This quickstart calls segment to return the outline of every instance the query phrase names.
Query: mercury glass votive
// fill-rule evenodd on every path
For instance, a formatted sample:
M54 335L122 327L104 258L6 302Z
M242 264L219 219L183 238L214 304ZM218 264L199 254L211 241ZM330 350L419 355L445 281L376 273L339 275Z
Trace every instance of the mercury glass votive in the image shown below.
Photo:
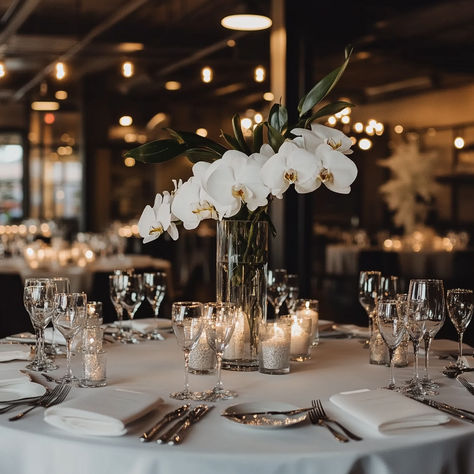
M298 316L297 314L288 316L291 324L291 332L290 355L292 361L304 361L311 358L310 351L313 338L312 327L313 324L311 316L307 315Z
M291 334L291 320L288 318L281 318L275 321L270 321L261 323L259 333L259 370L261 373L274 375L287 374L290 370L290 356Z
M101 387L106 385L106 355L105 351L92 352L84 351L82 353L82 377L80 381L80 387Z
M89 301L87 302L86 311L86 317L87 319L92 318L102 319L102 302L98 301Z
M311 345L314 347L318 345L319 341L319 332L318 328L319 314L319 301L314 299L299 299L296 304L296 310L295 314L299 317L308 316L312 319L312 326Z
M191 351L189 355L189 360L188 371L193 374L202 375L214 374L216 367L216 356L214 351L212 350L207 342L206 332L203 331L195 347Z

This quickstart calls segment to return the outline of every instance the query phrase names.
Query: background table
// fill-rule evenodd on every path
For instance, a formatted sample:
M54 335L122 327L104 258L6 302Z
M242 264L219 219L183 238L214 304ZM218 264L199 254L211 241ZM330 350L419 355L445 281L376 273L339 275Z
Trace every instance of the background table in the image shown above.
M183 357L177 348L174 336L168 335L165 342L148 342L137 345L107 344L109 385L131 384L153 388L165 401L158 413L130 426L128 435L117 438L85 438L66 433L44 423L42 409L37 409L17 423L8 423L6 415L0 416L0 440L1 472L18 474L85 473L144 474L161 473L283 473L287 474L324 473L338 474L359 473L381 474L394 473L466 474L474 471L474 425L455 420L443 426L410 431L399 435L380 436L337 409L328 401L328 397L340 391L380 387L387 382L388 368L367 364L368 353L358 340L322 340L311 361L293 364L291 373L282 377L254 373L222 372L226 387L239 391L239 398L216 403L214 409L190 431L181 446L162 446L154 443L142 444L137 437L164 412L181 404L168 398L168 393L183 386ZM276 400L306 407L312 398L320 398L328 411L364 437L363 441L343 444L336 441L325 428L305 423L285 429L261 430L238 425L219 416L225 407L238 403L267 400ZM433 357L433 374L442 385L440 399L472 410L474 398L457 382L442 376L438 370L447 363ZM191 389L207 389L215 383L215 376L191 376ZM90 390L100 390L107 398L107 387L99 389L74 389L69 397L79 397ZM402 381L412 374L412 367L396 370L396 374ZM65 368L60 358L61 369L51 374L60 374ZM21 369L25 363L8 363Z

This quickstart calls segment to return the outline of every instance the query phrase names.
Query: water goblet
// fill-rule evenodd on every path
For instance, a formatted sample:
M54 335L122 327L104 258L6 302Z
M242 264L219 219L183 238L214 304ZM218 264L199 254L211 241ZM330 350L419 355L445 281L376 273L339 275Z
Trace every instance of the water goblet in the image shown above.
M235 327L237 312L237 306L232 303L208 303L204 305L204 313L203 322L208 344L216 354L217 362L217 382L213 389L205 393L202 399L211 401L231 399L237 396L236 392L225 389L222 382L221 377L222 360L224 351L228 345L233 333Z
M450 319L455 327L459 337L459 351L457 360L454 366L460 369L465 369L467 367L463 359L463 336L465 331L472 319L474 304L473 291L468 289L452 289L447 291L447 307Z
M394 352L400 344L403 338L405 331L405 324L403 311L395 299L380 299L377 303L376 316L378 327L383 339L387 346L389 351L390 365L390 376L388 386L384 388L393 390L397 389L395 382L393 371L394 363Z
M54 277L50 279L54 289L54 293L70 293L70 282L69 278L63 277ZM52 324L52 333L51 344L49 349L48 354L52 355L61 354L61 350L55 345L55 331L54 324Z
M50 360L46 358L44 351L44 331L51 320L53 315L54 291L52 286L49 282L43 281L36 285L31 281L27 281L24 290L24 305L28 312L36 334L36 346L35 357L32 362L25 367L35 371L46 371L53 370L57 368Z
M361 271L359 275L359 302L366 312L369 319L370 339L373 335L373 323L377 297L379 296L381 279L381 272L377 271ZM365 341L365 347L369 347L370 341Z
M165 272L147 272L143 274L144 291L146 297L152 308L154 313L155 323L154 329L147 335L148 339L158 340L162 340L163 337L159 331L158 326L158 319L160 306L164 298L166 291L166 279L167 277Z
M72 343L74 338L83 326L86 316L86 310L87 298L84 293L57 293L54 297L54 309L53 323L58 331L62 334L66 341L67 357L67 361L66 374L59 380L64 383L77 383L78 379L73 374L71 365L72 351Z
M275 312L275 318L278 318L281 307L288 295L287 282L287 271L284 269L278 269L274 270L269 270L267 280L267 297L269 301L273 307Z
M299 295L299 288L298 275L294 274L287 274L287 289L288 295L286 301L287 307L290 314L294 313L296 309L296 305Z
M192 349L196 346L203 329L203 307L202 303L196 302L175 302L172 306L172 324L174 333L175 333L178 345L182 350L184 354L184 366L185 370L184 387L182 391L170 393L170 397L175 399L182 400L190 399L193 400L201 399L202 394L190 391L188 378L189 356Z
M398 294L400 289L399 278L398 276L391 275L389 276L381 276L380 285L380 291L379 293L382 298L386 298L395 299L397 294Z
M145 297L143 285L143 279L142 275L136 274L123 274L118 278L121 278L123 283L123 289L121 296L120 303L127 312L130 319L130 331L126 337L120 342L137 344L139 342L134 333L133 328L133 318Z
M124 291L126 280L121 276L127 273L120 270L115 270L113 274L109 275L109 296L112 303L117 314L117 323L118 331L113 334L114 339L119 340L123 340L126 336L123 326L123 314L124 310L121 304L121 298Z

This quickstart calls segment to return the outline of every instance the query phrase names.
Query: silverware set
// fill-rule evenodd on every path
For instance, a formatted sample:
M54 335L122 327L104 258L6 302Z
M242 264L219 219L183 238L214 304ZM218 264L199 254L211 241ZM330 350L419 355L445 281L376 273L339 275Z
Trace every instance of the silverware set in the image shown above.
M431 399L425 398L419 398L409 395L405 395L410 398L426 405L444 412L459 419L473 423L474 423L474 412L456 407L443 402L437 401Z
M464 377L460 376L458 376L457 379L468 391L470 394L474 395L474 388Z
M194 408L190 408L189 404L186 404L173 411L166 414L161 418L149 429L142 434L139 439L143 442L147 442L156 441L157 444L166 444L171 445L180 444L184 437L185 433L189 430L192 425L196 423L210 411L214 407L207 405L200 405ZM161 432L161 434L157 439L156 437ZM169 428L165 431L162 431L166 428ZM175 423L171 424L174 420Z

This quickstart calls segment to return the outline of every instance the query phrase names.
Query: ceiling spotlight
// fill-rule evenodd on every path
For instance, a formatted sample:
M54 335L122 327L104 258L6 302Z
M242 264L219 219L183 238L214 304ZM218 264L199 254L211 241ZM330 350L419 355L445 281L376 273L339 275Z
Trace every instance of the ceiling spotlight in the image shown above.
M55 94L55 98L59 100L63 100L67 99L68 95L68 93L66 91L62 90L57 90Z
M32 110L39 111L54 111L59 109L59 103L54 101L33 101L31 105Z
M263 95L263 99L270 102L274 100L274 94L271 92L265 92Z
M202 82L209 83L212 81L213 77L213 71L210 67L206 66L207 67L202 68L201 73Z
M402 125L398 124L399 125L395 125L394 128L395 133L399 134L403 133L404 129Z
M359 142L358 145L360 149L365 150L369 150L372 146L372 142L370 139L366 138L362 138Z
M267 17L262 15L246 14L237 14L224 17L221 21L221 25L227 29L243 31L254 31L263 30L269 28L272 24L272 20Z
M207 129L203 128L199 128L196 130L196 134L203 137L207 137L208 133Z
M60 80L64 79L66 75L66 70L65 65L63 62L59 62L55 64L56 77L59 81Z
M6 70L4 62L0 62L0 78L3 78L6 74Z
M459 136L454 139L454 144L455 148L460 149L464 148L465 142L463 138Z
M131 116L125 115L121 117L120 116L119 123L120 125L125 127L127 126L131 126L133 122L133 118Z
M122 64L122 75L127 78L129 78L133 76L134 72L134 66L132 62L128 61L127 61Z
M182 86L180 82L176 81L167 81L165 84L165 89L168 90L172 91L179 90L181 87Z
M257 82L263 82L265 79L266 72L264 67L262 66L257 66L254 71L254 80Z

